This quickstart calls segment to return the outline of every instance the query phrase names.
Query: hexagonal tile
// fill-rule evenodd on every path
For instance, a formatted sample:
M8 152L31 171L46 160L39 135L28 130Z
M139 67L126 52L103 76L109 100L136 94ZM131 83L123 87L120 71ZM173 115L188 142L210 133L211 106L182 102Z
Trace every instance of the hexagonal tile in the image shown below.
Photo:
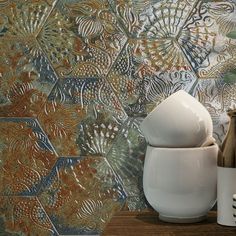
M213 18L209 16L210 8L208 11L207 7L208 3L202 3L201 1L197 1L193 9L187 20L179 33L177 40L180 46L187 58L192 67L196 71L209 56L210 52L214 50L214 46L218 32L215 27L213 23Z
M107 77L117 95L125 109L125 110L130 116L145 115L151 111L156 104L160 102L174 92L181 89L191 92L197 82L197 78L185 56L176 43L172 40L163 40L149 39L145 40L141 39L133 39L128 42L119 56L112 68Z
M0 197L0 227L1 225L0 234L3 235L10 235L14 236L21 235L33 235L38 236L42 235L49 236L59 236L54 227L51 223L47 215L36 198L34 197Z
M94 0L90 1L84 0L79 1L69 0L67 1L59 0L55 8L51 13L46 23L37 37L39 43L44 49L54 68L61 78L70 76L75 77L88 77L102 75L106 74L109 70L112 64L121 50L126 40L125 36L121 30L114 14L110 11L110 7L108 1Z
M220 78L223 73L232 68L236 68L235 64L236 60L235 54L236 46L236 40L231 40L226 37L227 34L235 28L236 21L235 17L236 11L236 5L235 1L224 1L220 2L212 0L213 1L201 2L196 4L179 34L177 39L180 46L192 67L197 73L199 78L209 79L214 78Z
M145 38L172 38L176 37L192 10L196 1L197 0L192 0L170 1L166 0L162 1L158 0L142 0L138 1L134 0L129 1L121 0L110 0L110 3L117 17L120 21L128 36L132 38L132 37Z
M0 179L0 195L19 195L30 196L35 195L43 178L49 173L57 158L52 147L44 133L35 120L28 118L0 118L0 131L1 135L0 144L0 166L1 170Z
M125 201L126 195L109 165L103 157L93 156L92 157L76 158L60 158L43 185L38 197L42 205L59 233L63 235L72 235L95 234L101 232L114 213L120 210Z
M146 144L139 128L140 122L155 106L175 91L183 89L195 96L209 111L213 119L215 139L220 143L226 133L229 120L225 112L229 107L236 104L235 83L231 81L223 81L224 74L236 67L236 40L226 37L230 31L235 30L236 20L236 0L223 1L173 0L41 0L34 1L16 0L0 1L0 116L10 118L0 118L0 206L0 235L67 235L100 234L113 214L120 210L142 210L148 207L142 188L142 174Z
M53 6L54 2L41 0L37 1L22 1L4 1L4 3L0 10L0 33L1 37L0 44L0 52L1 56L0 61L0 75L1 79L0 100L1 105L0 110L0 116L23 117L36 116L47 96L50 92L56 81L57 77L51 67L38 44L36 40L36 37L39 31Z
M236 40L234 41L225 37L221 36L217 36L217 39L215 43L215 51L210 53L208 57L202 64L199 68L197 72L199 78L202 79L216 79L214 80L221 79L224 75L224 74L231 70L236 68Z
M92 144L93 139L87 140L94 137L95 142L97 142L100 134L92 133L96 130L90 130L94 122L94 126L101 126L103 130L104 123L108 130L109 124L116 129L126 120L127 116L115 94L105 80L96 78L80 79L82 78L65 78L59 80L49 97L42 111L38 117L39 121L60 156L77 156L82 153L87 155L95 152L92 148L101 148L104 144L108 150L114 136L101 138L99 142L105 142L98 144ZM115 130L114 134L115 136L118 130ZM101 133L103 136L105 133Z
M142 119L131 119L127 124L123 126L121 132L118 136L108 154L106 155L106 159L109 163L121 182L127 195L127 200L126 205L129 210L142 210L147 208L147 202L145 199L143 189L143 164L146 148L146 143L144 138L139 128L139 125Z
M225 136L228 128L229 122L229 118L226 112L230 107L236 106L236 82L227 83L223 80L209 79L204 80L200 80L198 85L197 90L196 96L201 103L206 107L211 115L213 121L214 131L214 136L219 144L222 143L223 139Z

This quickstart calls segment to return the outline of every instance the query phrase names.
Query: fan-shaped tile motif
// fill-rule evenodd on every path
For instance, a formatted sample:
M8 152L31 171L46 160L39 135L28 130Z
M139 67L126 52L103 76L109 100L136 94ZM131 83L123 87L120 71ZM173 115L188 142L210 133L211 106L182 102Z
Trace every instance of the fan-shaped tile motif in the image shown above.
M105 156L108 152L115 141L119 133L123 123L118 121L112 117L108 117L106 113L97 113L97 117L91 117L91 116L81 122L79 126L79 134L77 139L77 143L79 146L81 150L81 155L101 155Z
M158 0L131 0L127 1L121 0L110 0L111 5L126 32L128 36L132 37L145 38L175 38L182 28L186 20L191 12L194 5L198 1L194 0L192 1L184 0L180 1Z
M193 8L191 13L179 34L178 38L178 42L188 59L194 69L196 71L207 58L213 49L217 32L214 26L213 20L208 14L206 4L199 1Z
M2 1L3 6L0 9L0 52L1 56L0 61L1 66L0 67L1 87L0 94L0 116L23 117L36 116L42 105L45 101L52 88L57 80L57 77L54 72L47 59L38 45L36 39L38 33L53 6L53 1L30 1L26 4L25 1Z
M148 207L142 188L142 176L143 162L146 145L139 128L140 121L158 104L174 92L183 89L196 97L209 111L213 120L215 137L220 144L226 132L229 120L225 111L236 103L235 84L234 79L226 80L228 72L236 70L236 40L229 37L229 33L236 30L236 4L235 0L96 0L0 0L0 118L0 169L0 234L7 235L71 235L100 234L113 214L120 210L141 210Z
M190 92L195 85L197 77L196 76L192 69L179 47L170 41L165 41L165 45L163 41L155 40L148 40L144 42L136 41L133 40L126 45L116 61L107 77L113 88L123 105L127 113L131 116L138 114L140 115L147 114L155 105L163 100L171 94L181 89L183 89Z
M99 122L100 116L97 114L102 113L102 117L106 117L114 120L115 123L123 122L126 120L127 116L119 101L109 85L104 79L92 78L85 79L75 78L67 78L65 79L60 79L49 96L47 101L44 106L44 108L38 116L39 121L55 147L56 151L63 156L77 156L84 152L84 147L78 144L81 135L85 135L81 139L86 139L85 133L81 134L80 132L81 122L85 122L90 117L96 122L104 123L102 119ZM90 150L86 153L89 154Z
M146 143L144 138L141 133L139 127L140 120L136 119L134 120L130 120L121 130L121 132L118 136L106 157L107 161L111 166L114 171L117 175L121 182L127 195L128 199L132 200L127 203L128 209L133 210L141 210L147 208L147 203L144 196L143 191L143 183L142 179L143 173L143 162L145 154L146 147Z

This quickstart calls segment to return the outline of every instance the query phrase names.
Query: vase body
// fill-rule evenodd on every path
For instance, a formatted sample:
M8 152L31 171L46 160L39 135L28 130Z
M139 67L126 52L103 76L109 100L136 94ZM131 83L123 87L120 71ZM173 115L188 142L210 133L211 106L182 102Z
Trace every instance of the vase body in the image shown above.
M217 159L218 147L215 143L213 146L194 148L159 148L148 146L147 148L144 167L144 174L143 178L144 192L147 199L150 204L159 214L159 218L164 221L178 223L189 223L201 221L204 218L215 203L216 199L217 165Z

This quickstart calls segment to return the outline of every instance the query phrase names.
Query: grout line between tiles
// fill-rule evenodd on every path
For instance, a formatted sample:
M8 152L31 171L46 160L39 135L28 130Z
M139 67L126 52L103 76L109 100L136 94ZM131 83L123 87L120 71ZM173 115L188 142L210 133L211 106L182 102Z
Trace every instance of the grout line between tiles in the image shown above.
M49 145L50 143L52 150L53 148L54 155L55 153L58 159L59 155L55 149L54 145L52 144L47 134L46 134L39 121L38 118L35 118L36 121L38 125L44 134L47 138L48 140Z
M46 58L51 70L52 70L56 77L56 79L57 79L52 87L52 88L48 94L47 97L48 99L48 97L51 93L56 85L60 79L60 77L55 70L52 64L43 48L41 46L36 37L36 42L38 46L42 52L43 56Z
M125 116L124 120L125 122L128 118L128 115L125 110L122 103L119 98L119 97L116 93L113 87L110 82L109 83L108 77L113 67L117 61L119 57L123 51L124 49L128 44L128 39L126 36L126 40L120 51L116 57L116 59L115 59L105 75L105 80L107 84L110 88L114 94L116 98L119 102L122 108L122 110L126 117Z
M179 29L179 30L176 36L176 40L178 40L178 38L179 38L182 31L187 22L188 22L189 18L193 12L194 10L194 9L201 0L195 0L194 4L193 4L189 13L186 17L185 20L182 25Z
M25 119L30 120L31 119L35 119L35 117L22 117L16 116L18 117L12 116L5 116L7 117L0 116L0 119L7 119L11 120L12 119L16 119L20 120L21 119Z
M105 75L105 80L107 84L110 88L114 94L116 98L119 102L121 106L122 110L126 117L123 119L127 119L128 117L128 116L120 100L115 92L113 88L109 82L106 77L107 77L114 64L115 64L119 56L123 50L124 48L127 44L128 39L126 35L125 38L126 36L125 42L120 51L113 62L112 63L112 64L109 69L108 67L108 71ZM47 99L49 95L50 95L54 88L57 84L60 79L60 77L54 69L54 66L53 68L52 64L43 48L38 41L37 36L36 39L37 44L42 51L46 59L47 57L48 62L50 65L50 66L57 78L57 80L49 93L47 97ZM59 0L57 0L56 4L54 6L52 10L51 8L51 12L55 7ZM47 18L48 18L50 14L49 14ZM43 25L44 25L46 21L45 21Z
M108 2L109 6L110 9L114 15L116 19L118 24L122 31L122 33L124 33L128 39L131 35L132 37L132 34L127 31L127 27L125 27L125 25L120 18L120 17L117 16L117 12L116 7L114 8L110 2L110 1Z
M41 25L37 32L36 31L35 37L36 39L42 30L44 26L52 12L53 11L60 0L55 0L55 2L53 3L51 8L44 21Z
M198 84L198 81L199 79L195 69L192 65L187 56L183 50L180 44L179 44L178 40L184 27L185 26L194 10L194 9L200 1L201 0L196 0L191 9L189 13L184 22L180 28L178 34L176 35L175 42L178 47L181 51L184 57L191 68L196 78L196 79L191 88L189 91L189 92L193 97L195 94L195 90Z
M177 40L175 40L175 42L177 46L180 50L186 61L191 68L193 73L195 74L193 75L197 78L196 79L191 88L189 91L190 94L194 96L194 89L195 91L197 84L198 86L198 81L199 79L197 74L196 73L195 69L192 65L188 58L184 52L181 46Z
M57 234L59 236L59 234L55 226L48 215L48 214L41 203L37 196L36 195L36 199L39 204L44 211L47 217L47 218L50 222L54 230Z

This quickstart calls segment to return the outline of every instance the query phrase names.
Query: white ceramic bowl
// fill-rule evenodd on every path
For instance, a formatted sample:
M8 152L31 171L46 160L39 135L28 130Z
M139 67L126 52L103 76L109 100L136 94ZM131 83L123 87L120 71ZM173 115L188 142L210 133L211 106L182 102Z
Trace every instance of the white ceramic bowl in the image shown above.
M153 146L160 147L198 147L202 145L209 137L212 137L213 131L213 126L211 117L209 113L205 107L193 97L184 91L180 90L170 96L157 106L143 121L140 126L140 128L144 135L148 143Z
M194 148L157 148L148 146L147 148L144 167L143 180L144 193L149 203L155 210L159 212L159 218L164 221L186 223L197 222L202 220L215 203L216 199L217 171L217 161L218 147L215 143L213 146Z

